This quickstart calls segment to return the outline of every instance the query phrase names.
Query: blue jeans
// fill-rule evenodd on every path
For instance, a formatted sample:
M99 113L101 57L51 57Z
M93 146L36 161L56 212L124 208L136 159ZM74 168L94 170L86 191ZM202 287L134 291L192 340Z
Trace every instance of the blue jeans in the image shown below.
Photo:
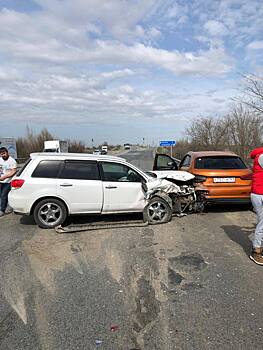
M263 195L259 195L257 194L251 193L251 201L257 215L257 224L256 229L254 234L253 245L254 248L258 248L263 247Z
M11 187L10 183L0 183L0 210L4 213L7 207L8 201L8 194L11 189Z

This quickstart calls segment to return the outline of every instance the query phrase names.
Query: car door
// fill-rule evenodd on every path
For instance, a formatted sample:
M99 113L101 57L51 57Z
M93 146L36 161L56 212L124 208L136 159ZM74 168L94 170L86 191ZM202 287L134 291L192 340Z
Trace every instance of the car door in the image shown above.
M178 170L178 166L176 160L169 156L170 155L156 153L154 161L153 170Z
M191 157L188 153L187 155L185 155L179 165L179 169L183 171L189 171L191 163Z
M142 188L142 182L143 178L140 174L130 167L124 164L119 163L115 162L108 162L100 162L101 172L102 172L103 188L104 195L103 212L127 212L142 211L146 203L145 197Z
M102 183L97 162L89 160L66 160L59 176L58 183L58 194L68 205L70 209L70 213L100 213L102 209L103 197L103 190Z

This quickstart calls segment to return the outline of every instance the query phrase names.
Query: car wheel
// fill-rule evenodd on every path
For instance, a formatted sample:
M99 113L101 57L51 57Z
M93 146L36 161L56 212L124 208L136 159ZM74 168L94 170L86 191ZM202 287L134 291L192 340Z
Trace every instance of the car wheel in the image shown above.
M47 229L50 229L62 224L66 219L67 217L67 210L65 204L59 200L51 198L49 199L45 199L40 201L35 207L33 212L33 216L36 223L39 227Z
M166 223L170 221L172 216L172 210L170 206L166 201L161 198L157 197L153 197L149 202L144 209L143 213L144 221L149 223L150 224L159 224Z

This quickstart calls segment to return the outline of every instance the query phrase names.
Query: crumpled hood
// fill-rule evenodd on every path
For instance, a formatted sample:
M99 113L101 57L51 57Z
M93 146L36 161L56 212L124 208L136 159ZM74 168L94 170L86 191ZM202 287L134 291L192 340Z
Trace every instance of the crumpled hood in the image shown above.
M161 191L168 194L171 193L180 193L181 191L180 187L173 183L165 179L158 179L154 178L156 179L149 179L151 180L146 183L146 191L145 195L147 199L149 199L153 193L158 192L156 191Z
M194 179L195 177L194 175L188 172L184 171L174 170L176 171L169 170L164 171L166 170L161 171L159 170L157 171L150 171L150 172L155 174L156 175L158 179L172 179L182 181L188 181Z
M257 155L262 154L263 154L263 147L259 147L261 148L257 148L253 150L250 154L250 156L253 160Z

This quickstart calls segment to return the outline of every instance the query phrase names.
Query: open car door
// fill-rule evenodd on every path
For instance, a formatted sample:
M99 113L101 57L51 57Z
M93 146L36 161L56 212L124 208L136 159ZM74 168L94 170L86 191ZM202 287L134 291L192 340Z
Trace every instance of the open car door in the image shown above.
M177 160L168 155L159 153L157 153L156 152L153 166L153 170L178 170L178 166L179 160Z

